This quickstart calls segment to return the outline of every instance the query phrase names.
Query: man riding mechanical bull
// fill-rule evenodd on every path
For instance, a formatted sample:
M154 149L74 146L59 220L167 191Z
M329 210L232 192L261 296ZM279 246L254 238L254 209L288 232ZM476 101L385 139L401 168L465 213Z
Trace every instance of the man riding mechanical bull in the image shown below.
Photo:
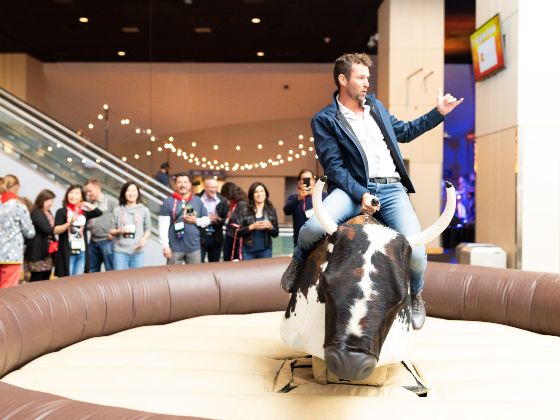
M443 122L445 116L463 102L448 94L444 95L438 88L437 106L429 112L413 121L405 122L394 117L374 95L368 95L370 58L366 53L343 54L335 61L333 75L338 89L333 95L333 101L312 118L312 127L317 155L327 177L331 191L324 201L325 212L337 225L361 213L373 214L390 228L408 238L421 232L420 224L407 194L415 191L405 167L397 142L407 143ZM286 292L293 292L299 274L309 253L326 233L314 215L301 229L291 262L282 277L281 286ZM425 247L422 243L412 249L409 262L412 315L412 325L414 329L422 328L426 315L425 306L421 294L423 287L423 277L427 262Z

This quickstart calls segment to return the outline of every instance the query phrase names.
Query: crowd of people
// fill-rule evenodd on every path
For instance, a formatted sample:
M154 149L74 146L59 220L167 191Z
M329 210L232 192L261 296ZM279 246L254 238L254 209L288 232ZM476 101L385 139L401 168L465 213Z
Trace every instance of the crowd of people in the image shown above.
M49 280L53 275L59 277L72 276L90 272L118 270L143 267L145 263L145 245L152 231L150 211L142 202L142 192L137 184L129 181L122 186L118 199L104 193L101 181L89 179L84 186L76 184L70 185L62 198L62 206L54 211L55 195L50 189L41 190L33 202L19 195L20 183L15 175L6 175L0 179L0 287L10 287L18 284L23 276L29 281ZM218 192L218 181L213 176L203 179L203 190L195 195L188 173L169 174L170 165L164 163L159 174L160 181L173 186L174 193L163 201L158 219L160 241L167 264L184 264L265 258L272 257L272 239L279 235L278 216L270 198L269 190L263 182L254 182L246 192L233 182L225 182ZM299 229L312 214L311 194L315 183L313 172L304 168L298 176L298 193L287 197L284 214L293 216L295 241Z

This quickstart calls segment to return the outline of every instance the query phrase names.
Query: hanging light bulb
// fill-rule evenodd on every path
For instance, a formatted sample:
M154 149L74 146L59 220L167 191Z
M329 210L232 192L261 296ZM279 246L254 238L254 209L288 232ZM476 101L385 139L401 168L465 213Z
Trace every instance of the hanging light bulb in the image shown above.
M262 149L263 148L262 144L258 144L257 147L258 149Z
M278 143L281 147L284 143L282 140L279 140Z
M91 122L89 125L88 123L88 128L91 129L95 128L94 127L94 126Z
M241 150L241 148L238 144L235 148L237 151Z
M310 137L309 140L310 142L314 142L314 137Z
M102 114L98 114L98 119L101 120L103 119L103 115Z
M197 145L197 143L193 141L191 144L192 147L196 147Z
M303 135L300 134L298 137L301 141L304 137L303 136Z
M160 152L162 151L162 147L158 147L157 151L158 149L158 152Z
M218 145L214 145L213 148L214 150L218 150L219 148L219 146Z
M289 160L291 162L293 159L290 155L288 158L288 162Z
M303 144L299 144L298 147L301 149L303 149L304 145L303 147Z
M123 155L122 159L125 163L127 160L128 159L124 156Z
M174 141L174 137L172 136L170 136L169 139L170 142L173 142Z
M146 132L147 134L151 134L152 130L151 129L147 129Z
M291 148L288 152L291 156L294 152Z
M310 146L308 149L310 152L314 150L313 147Z
M147 156L151 156L152 152L148 150L146 153Z
M136 128L135 132L138 134L142 131L141 130L140 128Z
M151 136L150 139L153 143L156 139L155 136Z
M108 104L104 104L103 107L104 110L108 110L109 108Z
M279 154L275 157L277 157L277 159L281 159L281 155Z

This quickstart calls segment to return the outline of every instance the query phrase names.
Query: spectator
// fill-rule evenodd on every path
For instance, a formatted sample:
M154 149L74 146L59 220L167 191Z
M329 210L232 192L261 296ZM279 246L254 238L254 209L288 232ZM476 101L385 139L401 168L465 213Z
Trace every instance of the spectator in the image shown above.
M171 165L167 162L163 162L160 166L160 168L158 172L154 177L158 182L167 187L171 187L170 182L169 173L171 169Z
M58 243L54 236L54 228L55 222L51 209L54 202L55 194L50 190L44 189L37 196L31 212L31 219L35 228L36 233L35 237L28 242L25 253L27 267L30 272L30 282L50 279L53 266L53 259Z
M182 172L175 175L175 191L172 196L164 200L159 218L159 232L164 256L167 260L167 264L179 264L184 263L189 264L200 263L201 259L200 240L200 233L198 228L204 228L210 224L206 209L199 197L194 195L191 190L192 186L187 174Z
M18 198L19 186L19 180L13 175L7 175L3 178L0 178L0 288L12 287L17 285L21 276L22 267L24 256L24 239L32 239L35 235L35 230L28 211Z
M83 274L86 270L86 256L88 244L85 239L85 232L86 224L88 220L102 215L102 211L92 204L85 201L85 193L80 185L74 184L68 187L63 200L63 207L57 210L55 217L55 222L54 233L59 235L59 248L55 256L55 276L62 277Z
M296 245L300 229L313 214L312 194L315 184L315 177L313 171L306 169L300 171L298 178L298 193L289 195L283 209L285 215L291 215L293 220L293 232L294 246ZM323 191L323 200L327 194Z
M226 233L223 246L223 261L229 261L239 259L239 249L238 232L239 224L237 218L238 214L236 211L238 205L246 200L246 196L244 191L240 187L233 183L225 183L222 187L221 194L226 200L223 206L220 204L218 207L218 215L224 219L224 224L226 227Z
M90 242L88 248L89 272L99 272L103 263L106 272L113 269L113 255L114 249L113 236L110 232L112 218L114 209L118 206L118 201L114 198L103 193L101 182L95 179L91 179L87 183L85 187L86 194L88 201L94 205L104 213L101 216L88 221L88 229L90 233Z
M216 262L220 260L223 242L223 227L224 219L217 214L218 205L225 200L218 192L218 185L215 177L209 177L204 180L204 189L199 195L207 211L211 223L204 229L201 229L201 262L204 262L207 254L208 256L208 262Z
M248 201L247 205L240 206L237 210L239 213L239 235L241 236L242 250L242 256L239 258L247 260L253 259L268 258L272 257L272 238L278 236L279 232L276 212L269 198L269 194L268 190L264 184L260 182L255 182L250 187L248 193Z
M113 212L110 233L115 236L114 253L114 266L115 270L122 270L132 268L140 268L144 266L144 246L151 233L151 222L149 209L142 204L140 191L137 185L133 182L127 182L122 187L119 198L119 206L115 208Z

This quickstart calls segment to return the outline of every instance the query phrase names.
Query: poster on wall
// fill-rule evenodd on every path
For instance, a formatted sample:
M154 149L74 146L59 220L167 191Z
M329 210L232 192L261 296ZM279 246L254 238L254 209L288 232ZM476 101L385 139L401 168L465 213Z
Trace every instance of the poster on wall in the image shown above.
M501 26L499 14L497 14L481 26L470 36L471 50L472 54L474 75L476 81L482 80L505 68Z

